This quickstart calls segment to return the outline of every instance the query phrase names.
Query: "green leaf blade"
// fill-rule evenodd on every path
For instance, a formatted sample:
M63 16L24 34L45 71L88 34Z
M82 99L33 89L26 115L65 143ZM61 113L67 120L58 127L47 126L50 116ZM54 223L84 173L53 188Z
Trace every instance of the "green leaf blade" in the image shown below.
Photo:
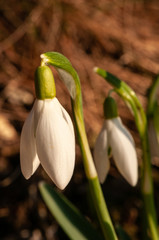
M93 227L81 214L78 210L68 199L63 196L63 194L57 192L49 185L45 183L40 183L39 188L42 196L47 206L52 214L63 229L70 239L75 240L101 240L103 239Z

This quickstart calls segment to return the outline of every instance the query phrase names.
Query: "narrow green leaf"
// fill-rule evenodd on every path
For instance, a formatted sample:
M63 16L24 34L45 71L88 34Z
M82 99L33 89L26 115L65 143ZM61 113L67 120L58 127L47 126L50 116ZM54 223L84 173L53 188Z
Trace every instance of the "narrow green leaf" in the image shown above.
M81 214L78 210L68 199L64 197L64 195L56 191L55 190L54 188L47 184L43 182L39 184L39 188L42 196L47 206L57 221L71 240L101 240L103 239L93 227Z

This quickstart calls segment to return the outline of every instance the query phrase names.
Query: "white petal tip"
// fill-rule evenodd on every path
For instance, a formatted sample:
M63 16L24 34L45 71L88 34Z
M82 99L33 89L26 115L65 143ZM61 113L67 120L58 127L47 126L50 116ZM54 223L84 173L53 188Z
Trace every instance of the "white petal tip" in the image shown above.
M54 182L57 187L61 190L64 190L68 184L70 182L55 182L57 183Z
M71 173L67 173L69 172L67 171L62 172L62 169L60 174L56 174L52 172L50 175L48 172L49 177L51 178L53 182L60 190L64 190L69 183L72 177L73 173L73 169L72 168Z
M138 179L138 174L137 173L135 174L134 175L129 177L130 178L127 178L128 183L133 187L135 187L137 185Z
M105 182L107 176L107 172L105 175L98 173L99 182L102 184Z
M137 180L130 182L130 184L133 188L134 187L137 185Z
M25 173L22 171L22 173L25 179L27 180L33 175L29 175Z
M66 172L62 173L62 170L60 175L52 176L52 178L51 178L56 186L61 190L64 190L69 183L72 177L73 173L73 168L70 174L69 172L68 174L68 170L66 174Z
M100 183L103 184L104 184L105 180L106 179L102 180L99 178Z

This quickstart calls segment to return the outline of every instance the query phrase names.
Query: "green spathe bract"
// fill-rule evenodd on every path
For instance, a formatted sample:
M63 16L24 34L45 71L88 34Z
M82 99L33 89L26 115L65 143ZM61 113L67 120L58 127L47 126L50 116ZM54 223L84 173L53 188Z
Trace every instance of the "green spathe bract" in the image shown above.
M35 76L35 88L37 100L38 99L42 100L47 99L53 99L56 95L56 91L54 79L51 69L47 66L40 66L36 69Z

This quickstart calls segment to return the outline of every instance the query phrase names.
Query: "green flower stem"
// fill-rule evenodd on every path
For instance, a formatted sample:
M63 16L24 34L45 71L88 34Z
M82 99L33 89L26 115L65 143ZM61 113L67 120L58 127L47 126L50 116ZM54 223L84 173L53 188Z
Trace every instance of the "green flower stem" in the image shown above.
M77 132L80 146L83 158L84 165L85 171L89 184L91 194L93 201L93 202L100 224L103 234L106 240L116 240L118 239L115 232L114 227L111 220L106 204L98 177L90 150L84 124L83 115L82 104L80 104L80 109L79 106L79 99L81 99L81 91L79 91L80 96L76 96L76 100L72 100L72 104L74 115Z
M112 223L110 217L105 201L103 196L103 192L102 192L100 184L98 179L97 177L93 179L88 179L89 183L89 185L93 201L96 209L97 215L99 219L102 229L105 239L110 240L116 240L118 239L116 234Z
M148 103L147 112L148 117L151 117L149 116L153 115L155 104L157 97L157 93L159 90L159 74L155 79L149 91Z
M95 72L99 74L101 76L114 87L114 91L119 95L130 108L134 115L135 122L140 136L143 154L143 163L141 167L141 190L143 198L144 207L145 213L145 215L147 219L147 224L150 232L151 238L151 239L155 240L159 240L159 234L157 228L157 220L155 207L154 203L153 184L152 177L151 160L149 148L148 137L147 122L145 113L142 106L137 97L135 93L128 85L111 74L102 69L98 68L95 68Z
M118 239L115 232L109 213L106 205L101 187L95 168L90 150L88 143L87 137L85 131L84 125L82 121L81 122L78 115L75 110L74 112L74 114L76 125L78 132L78 136L82 154L83 157L85 170L87 178L89 183L91 195L93 200L93 202L101 227L104 236L106 240L116 240ZM77 109L73 107L73 109L76 110Z
M141 189L143 200L144 205L145 215L147 219L147 224L149 228L151 239L156 240L158 240L159 238L158 228L157 223L157 219L154 201L154 194L152 177L151 162L150 152L149 149L148 136L147 131L146 131L144 136L141 137L141 141L143 153L143 165L141 169Z
M140 135L143 135L145 131L146 121L146 119L144 111L140 102L137 97L135 93L127 84L116 77L110 73L102 69L96 67L94 70L94 71L102 77L109 83L114 87L114 91L121 97L128 106L132 112L133 112L136 123L136 125Z
M80 81L77 73L72 66L68 59L61 54L54 52L49 52L41 55L42 61L42 66L46 64L54 66L58 72L61 78L65 84L71 96L72 105L78 137L81 150L83 158L84 167L85 171L89 184L91 192L92 197L92 201L94 204L103 234L106 240L118 240L112 223L110 218L104 198L100 184L98 179L97 174L94 163L89 146L84 124L82 100Z
M159 91L159 75L157 75L150 89L149 90L148 100L147 113L148 122L152 122L154 127L155 132L156 132L157 141L158 143L156 144L159 144L159 113L158 95Z

